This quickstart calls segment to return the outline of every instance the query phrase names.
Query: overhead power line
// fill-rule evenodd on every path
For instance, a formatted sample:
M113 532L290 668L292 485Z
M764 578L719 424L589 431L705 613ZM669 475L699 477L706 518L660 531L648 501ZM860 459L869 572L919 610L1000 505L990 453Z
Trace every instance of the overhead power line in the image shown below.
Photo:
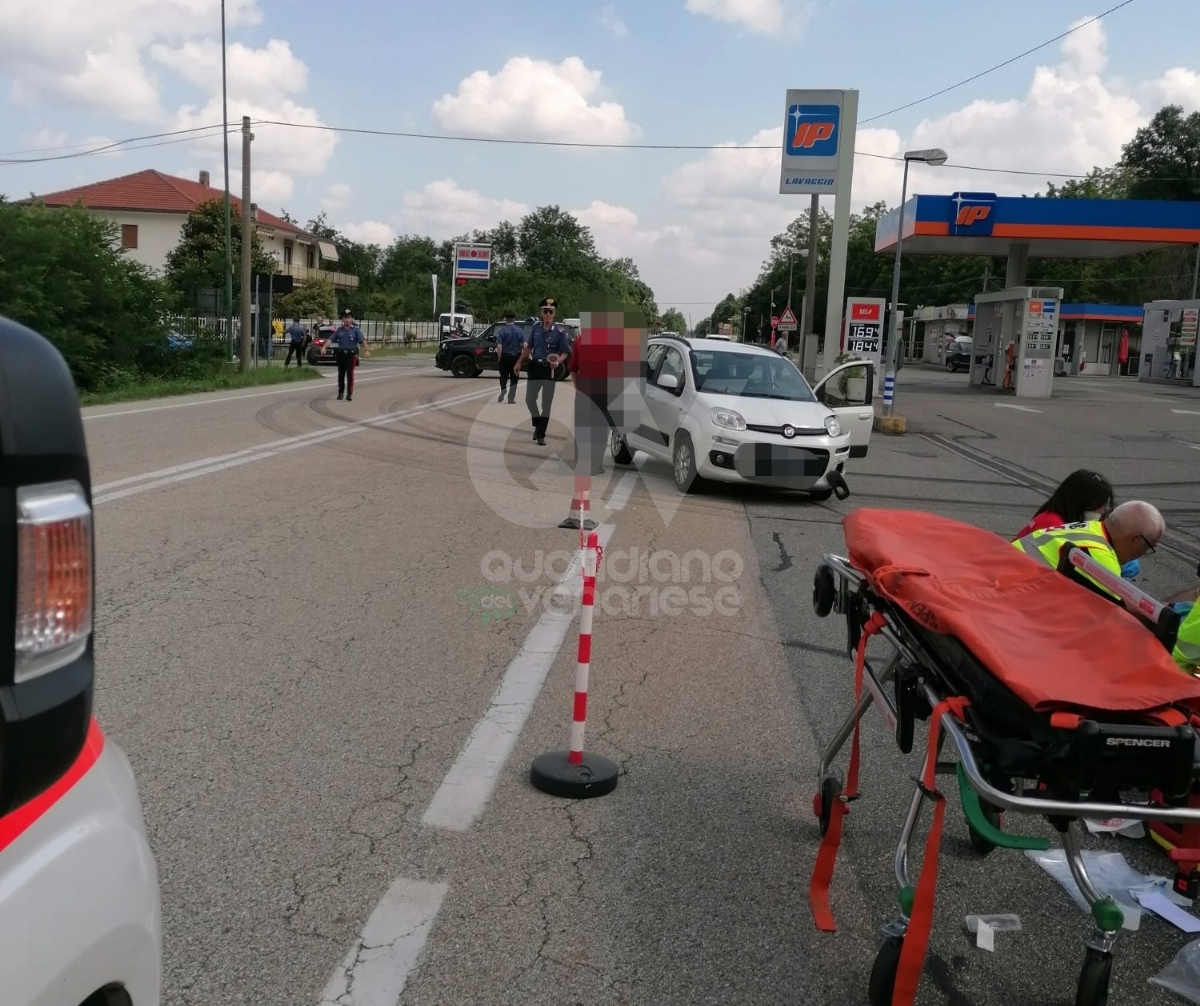
M1004 61L930 94L869 118L858 120L858 125L863 125L889 116L933 99L979 79L993 72L1018 61L1098 21L1120 9L1134 2L1134 0L1122 0L1122 2L1066 31Z
M35 164L97 156L109 153L137 150L185 142L194 142L221 135L223 128L221 122L214 125L202 126L128 138L98 145L78 144L64 147L42 148L46 150L61 150L76 147L87 147L74 152L37 157L15 157L8 155L0 155L0 165ZM36 149L17 153L36 153Z

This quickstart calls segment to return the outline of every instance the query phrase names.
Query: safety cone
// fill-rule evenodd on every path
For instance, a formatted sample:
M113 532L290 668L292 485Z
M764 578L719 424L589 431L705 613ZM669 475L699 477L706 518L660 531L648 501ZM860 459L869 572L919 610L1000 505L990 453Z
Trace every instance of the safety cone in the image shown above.
M558 527L583 530L592 530L598 527L598 523L591 519L589 495L590 476L576 476L570 514L560 523Z

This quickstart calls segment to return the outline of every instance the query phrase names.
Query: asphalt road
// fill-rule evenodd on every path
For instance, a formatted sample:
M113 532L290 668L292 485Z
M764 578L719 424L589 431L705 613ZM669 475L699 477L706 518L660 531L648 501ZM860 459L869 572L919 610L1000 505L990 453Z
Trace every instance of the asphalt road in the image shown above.
M575 556L577 533L555 527L570 505L570 486L546 460L564 447L567 427L552 422L548 449L531 444L525 407L495 403L495 379L455 380L417 359L366 364L353 403L337 402L332 372L315 384L86 410L97 502L99 585L97 714L132 759L160 871L165 921L165 1003L193 1006L504 1004L835 1004L863 1002L879 926L895 913L892 854L914 772L873 714L864 731L863 794L848 822L832 896L839 933L816 932L806 899L819 834L811 810L818 753L848 708L854 682L841 624L812 615L810 579L822 554L842 549L840 518L854 506L920 507L1010 534L1025 522L1053 483L1079 464L1109 472L1123 498L1142 496L1161 506L1176 537L1144 564L1143 587L1161 595L1192 582L1200 546L1200 398L1125 382L1063 381L1054 401L1027 403L966 392L966 377L908 367L900 375L898 411L910 419L907 437L878 437L850 475L851 499L819 505L782 493L720 489L682 500L655 462L630 475L608 464L592 500L604 542L588 703L587 747L621 765L617 791L576 803L541 795L527 781L532 758L566 746L574 685L577 622L554 588ZM1019 852L974 856L953 799L943 849L937 921L919 1002L970 1006L1071 1004L1089 920L1054 882ZM1149 916L1119 941L1112 1005L1177 1001L1145 983L1188 939ZM994 954L974 948L962 922L968 913L1018 913L1022 932L999 934ZM1147 872L1169 875L1169 863L1144 841L1088 838ZM570 387L557 395L554 417L570 418Z

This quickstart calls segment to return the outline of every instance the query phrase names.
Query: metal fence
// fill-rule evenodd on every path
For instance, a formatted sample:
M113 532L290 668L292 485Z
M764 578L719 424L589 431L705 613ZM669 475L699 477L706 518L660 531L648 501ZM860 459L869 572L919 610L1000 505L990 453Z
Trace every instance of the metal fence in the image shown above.
M381 346L426 346L436 344L440 337L438 321L420 322L369 318L355 320L370 345ZM201 334L212 334L226 337L226 319L217 317L172 315L167 318L168 326L184 335ZM284 330L297 320L312 332L322 323L338 324L337 319L304 318L300 319L284 318L282 322ZM271 332L271 341L275 346L287 345L289 337ZM234 317L232 330L234 341L240 338L241 322L239 317Z

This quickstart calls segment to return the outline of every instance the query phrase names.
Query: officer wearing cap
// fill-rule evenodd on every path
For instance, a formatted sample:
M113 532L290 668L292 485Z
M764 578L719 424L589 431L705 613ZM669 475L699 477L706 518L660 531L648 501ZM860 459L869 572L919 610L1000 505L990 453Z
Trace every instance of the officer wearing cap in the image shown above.
M338 375L338 392L337 399L351 401L354 387L354 374L357 361L355 350L360 345L365 356L369 358L370 354L365 338L361 330L353 321L353 315L350 309L345 309L343 317L343 325L330 336L333 346Z
M514 403L520 374L518 369L524 338L522 330L515 323L515 311L509 310L505 312L505 323L498 331L496 337L499 356L499 369L500 391L497 402L503 401L507 390L509 403Z
M534 442L544 446L555 389L552 373L557 364L569 358L571 350L566 330L555 323L556 305L554 298L547 297L539 304L541 320L533 325L530 334L525 340L517 366L518 371L524 360L529 359L529 374L525 399L531 415ZM541 398L540 408L538 402L539 394Z

